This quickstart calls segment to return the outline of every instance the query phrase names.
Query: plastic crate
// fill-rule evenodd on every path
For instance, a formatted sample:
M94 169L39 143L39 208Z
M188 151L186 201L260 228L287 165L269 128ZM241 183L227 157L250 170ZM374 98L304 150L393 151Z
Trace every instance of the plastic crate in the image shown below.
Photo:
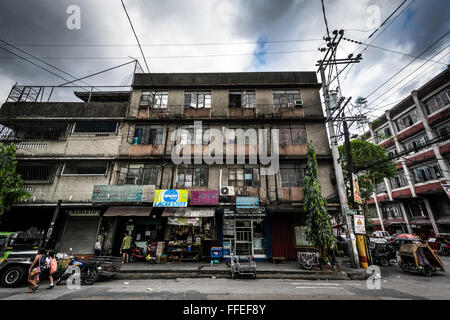
M222 256L222 247L212 247L211 250L211 258L216 259L221 258Z

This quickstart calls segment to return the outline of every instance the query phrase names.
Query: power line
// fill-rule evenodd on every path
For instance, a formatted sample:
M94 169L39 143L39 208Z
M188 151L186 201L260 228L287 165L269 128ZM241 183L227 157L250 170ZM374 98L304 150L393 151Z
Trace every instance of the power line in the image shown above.
M377 91L388 82L391 80L406 68L416 60L418 59L417 57L412 60L406 65L388 79L385 81L379 86L365 97L366 99L371 96L371 95ZM419 57L427 51L437 43L450 33L450 31L447 31L447 32L432 43L423 50L418 56Z
M44 61L43 60L43 59L37 57L9 43L4 40L0 39L0 43L1 42L25 54L26 54L34 59L35 59L46 65L55 69L75 79L76 79L76 77L63 70L60 68L54 66ZM87 85L89 85L88 83L81 81L83 83Z
M146 59L141 46L138 38L131 20L128 14L125 4L124 4L123 0L121 0L122 5L127 17L131 27L134 35L138 44L140 50L146 66L148 72L150 75L150 70L147 63Z
M368 40L369 39L384 25L395 13L396 12L400 9L407 0L405 0L389 15L383 22L373 33L368 36Z
M322 8L323 15L324 19L324 21L326 28L327 36L329 39L330 35L328 25L327 19L326 16L325 8L324 4L324 0L321 0Z
M262 52L245 53L229 54L222 54L200 55L190 55L168 56L148 56L145 58L158 59L162 59L185 58L193 58L216 57L244 56L255 55L261 55L284 54L296 53L309 52L315 52L318 50L294 50L290 51L284 51ZM36 57L33 59L52 60L114 60L129 59L129 57L42 57L38 58ZM14 57L0 57L0 59L14 59Z
M276 40L258 41L236 42L217 42L195 43L177 43L145 44L141 44L141 47L161 47L184 46L210 46L233 45L263 44L272 43L279 43L302 42L312 42L323 41L323 39L288 39L286 40ZM14 44L15 46L20 47L137 47L140 45L130 44Z

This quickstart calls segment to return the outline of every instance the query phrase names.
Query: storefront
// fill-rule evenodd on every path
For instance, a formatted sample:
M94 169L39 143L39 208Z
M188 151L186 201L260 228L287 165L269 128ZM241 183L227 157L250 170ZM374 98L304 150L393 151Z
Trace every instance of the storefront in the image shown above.
M66 220L63 229L60 242L56 245L59 252L72 252L75 254L92 255L94 252L94 247L99 229L101 218L101 209L66 209L65 212Z
M249 197L237 197L237 199L242 198L252 198L253 204L247 205L243 202L248 200L237 200L236 207L231 206L217 209L217 214L220 218L222 227L219 231L220 242L223 247L223 253L225 258L229 258L231 253L244 256L249 255L253 256L257 259L266 260L271 254L270 225L265 208L258 205L257 198Z
M216 239L216 228L214 216L215 214L215 208L196 208L191 207L187 208L166 208L162 216L167 218L167 222L164 239L167 243L166 247L167 261L197 261L204 257L209 257L211 248Z

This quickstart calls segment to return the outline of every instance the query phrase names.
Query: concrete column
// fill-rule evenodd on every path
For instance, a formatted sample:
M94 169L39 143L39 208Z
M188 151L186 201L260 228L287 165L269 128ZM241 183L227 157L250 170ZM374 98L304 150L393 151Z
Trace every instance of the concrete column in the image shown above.
M412 229L410 225L409 218L407 214L406 209L403 203L404 202L400 202L400 206L405 223L409 234L413 234Z
M382 230L383 231L385 231L383 218L381 210L378 203L376 194L374 191L373 195L376 208L377 213L379 218Z
M389 180L386 178L384 178L384 183L385 183L388 194L390 201L393 201L392 195L392 191Z
M426 115L425 107L423 103L419 99L417 90L411 91L411 96L412 96L419 116L423 124L429 140L433 140L436 136L429 125L428 121L428 117ZM447 163L443 158L439 150L439 147L435 144L433 144L432 147L444 177L446 180L450 180L450 168Z
M435 221L434 215L432 211L431 207L427 198L423 198L424 202L425 205L427 210L430 221L432 225L434 231L437 236L439 233L439 231L437 225Z
M394 137L394 142L398 153L404 151L403 147L398 141L396 137L397 137L398 133L397 129L393 121L390 116L390 112L388 109L385 113L392 133L393 133ZM409 169L406 165L406 161L403 159L401 159L402 168L403 168L408 184L411 193L413 197L417 197L416 193L415 192L415 188L414 181L412 175L409 170Z

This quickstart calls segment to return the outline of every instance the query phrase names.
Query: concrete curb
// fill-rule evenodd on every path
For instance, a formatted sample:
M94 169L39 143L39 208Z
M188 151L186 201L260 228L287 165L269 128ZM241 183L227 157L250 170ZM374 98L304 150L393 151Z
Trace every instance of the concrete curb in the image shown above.
M212 278L231 279L231 275L230 271L222 270L203 270L199 271L185 270L176 270L154 271L150 272L143 270L136 271L123 271L116 275L115 279L123 280L140 279L164 279L187 278ZM266 271L257 271L257 279L294 279L317 280L365 280L367 277L364 271L355 271L347 272L343 271L337 272L328 272L314 271L300 270L298 271L284 271L280 272Z

